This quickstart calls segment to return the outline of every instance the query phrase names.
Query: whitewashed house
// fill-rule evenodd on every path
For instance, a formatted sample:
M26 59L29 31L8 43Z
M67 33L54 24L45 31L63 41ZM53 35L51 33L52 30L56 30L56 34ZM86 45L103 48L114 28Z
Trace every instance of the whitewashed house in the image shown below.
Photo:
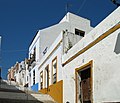
M29 87L33 88L31 89L37 91L41 88L45 88L48 84L42 84L41 80L40 75L43 75L42 70L45 69L43 63L47 61L44 61L44 59L48 53L48 49L51 53L51 48L58 49L51 46L53 45L53 44L56 39L58 38L58 41L55 41L59 44L57 44L57 47L60 43L59 39L60 40L62 35L60 36L58 35L62 32L61 31L69 32L72 35L75 33L77 34L75 38L74 42L72 45L72 41L68 40L73 37L72 36L70 37L69 38L66 42L69 42L69 46L70 47L66 47L65 51L67 52L67 48L68 49L74 44L80 40L87 33L91 30L92 30L92 27L90 25L90 21L86 19L80 17L71 13L67 13L63 19L57 24L44 29L38 31L37 34L33 40L29 48L29 64L30 62L29 69L30 72L29 75L30 80ZM59 53L60 55L60 59L59 57L54 57L54 55L51 59L53 60L53 64L57 60L54 58L59 58L60 60L61 56L61 53ZM54 82L58 82L55 80L53 80L53 82L49 82L49 85L52 85L53 83ZM62 78L62 74L59 79L57 80L61 80ZM79 32L80 34L81 32L81 38L80 36ZM55 42L55 47L56 47L56 43ZM50 60L49 62L50 63L52 63ZM55 74L55 69L54 72L53 70L54 74ZM61 62L61 61L62 60L58 61ZM52 73L51 70L50 73ZM51 57L52 53L50 56ZM42 65L39 64L41 64L42 62ZM54 79L56 78L55 76ZM41 82L41 87L40 85ZM67 44L65 45L67 46ZM48 56L47 58L49 58ZM47 71L47 68L46 69Z
M25 59L24 63L25 61L25 76L24 77L25 85L23 86L28 87L30 82L29 79L30 81L29 76L29 64L28 59Z
M77 23L80 21L78 30L76 32L68 30L63 30L57 38L52 44L45 55L41 58L40 62L38 65L39 69L38 70L38 76L39 80L38 83L39 91L50 95L59 103L119 103L120 101L120 92L119 94L120 88L120 74L119 76L120 70L120 16L120 7L119 7L92 30L90 29L86 30L86 28L91 28L90 25L90 21L82 18L82 21L78 20ZM89 24L87 25L83 25L81 30L80 22L81 23L85 24L84 21L89 22ZM80 37L78 40L78 33ZM74 26L72 29L75 30ZM83 36L84 32L86 34Z
M120 74L119 76L120 70L120 7L119 7L114 11L99 24L90 32L82 39L75 45L65 54L62 57L62 61L63 69L62 67L63 73L63 103L69 102L70 103L120 103Z
M25 61L21 61L19 64L19 80L18 84L21 85L25 86L24 85L26 84L26 80L25 79L26 75L25 72L26 74Z
M23 61L19 63L17 61L14 66L13 66L9 69L8 70L8 80L11 81L15 81L17 85L20 85L25 86L27 84L26 81L26 66L25 61Z
M19 83L19 63L17 61L16 64L13 66L14 70L14 80L18 85Z
M73 47L74 47L74 45L85 37L87 33L89 33L92 29L92 27L90 25L90 21L84 18L80 17L77 16L71 13L67 13L67 19L65 15L64 19L60 22L66 21L69 22L67 21L71 22L70 26L72 27L65 29L64 29L56 35L58 35L58 36L54 41L48 50L46 54L42 57L38 66L39 67L38 71L39 79L39 91L43 93L49 94L50 95L59 103L63 103L63 89L64 81L63 74L62 57L65 54Z

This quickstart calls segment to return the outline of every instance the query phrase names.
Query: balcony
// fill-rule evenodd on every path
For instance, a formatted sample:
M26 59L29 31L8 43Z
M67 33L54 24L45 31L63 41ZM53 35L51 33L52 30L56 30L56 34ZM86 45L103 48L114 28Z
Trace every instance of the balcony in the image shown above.
M70 32L71 32L65 31L63 35L63 54L68 52L69 49L70 50L76 43L78 43L78 41L80 41L84 36L85 33L84 31L79 31L79 32L77 31L77 32L75 32L75 34ZM80 32L80 33L79 33Z

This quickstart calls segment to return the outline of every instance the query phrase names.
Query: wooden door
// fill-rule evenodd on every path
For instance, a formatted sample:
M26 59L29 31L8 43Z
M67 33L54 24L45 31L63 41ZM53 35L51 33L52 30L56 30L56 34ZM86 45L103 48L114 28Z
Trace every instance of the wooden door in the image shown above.
M91 78L91 68L89 67L85 68L84 70L84 68L81 70L77 71L77 103L91 103L91 80L90 82Z

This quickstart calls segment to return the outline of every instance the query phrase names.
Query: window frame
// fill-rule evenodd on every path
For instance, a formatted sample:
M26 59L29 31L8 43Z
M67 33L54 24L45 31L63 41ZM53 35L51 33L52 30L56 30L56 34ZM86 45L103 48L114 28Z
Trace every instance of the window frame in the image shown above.
M43 89L43 69L40 73L40 89ZM41 82L41 80L42 80L42 81Z
M33 85L35 85L35 70L33 70Z
M75 33L77 35L83 37L85 36L85 31L77 29L76 27L75 29ZM79 34L76 33L77 32L79 32ZM83 34L84 34L84 35L83 36Z
M50 84L49 79L50 79L49 76L51 75L49 74L49 64L45 67L45 73L44 74L46 75L44 77L46 78L44 80L45 83L44 83L44 86L45 88L48 88ZM47 75L48 72L48 75ZM48 70L48 71L47 71ZM48 76L48 77L47 77ZM48 80L47 80L48 79Z
M57 82L57 72L58 66L57 59L57 55L52 61L52 84L56 84ZM54 78L53 74L54 76L53 71L53 64L55 60L56 62L56 82L55 83L53 82Z

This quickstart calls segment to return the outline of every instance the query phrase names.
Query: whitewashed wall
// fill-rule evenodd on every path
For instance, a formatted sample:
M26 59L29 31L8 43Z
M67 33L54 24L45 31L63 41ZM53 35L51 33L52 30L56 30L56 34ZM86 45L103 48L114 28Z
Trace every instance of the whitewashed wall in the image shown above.
M63 19L65 20L57 24L44 29L38 31L37 34L33 40L29 48L29 57L31 52L32 54L35 46L36 48L36 60L38 65L41 61L42 63L42 57L43 59L45 55L43 55L43 52L47 46L48 50L49 50L51 46L59 35L62 30L66 30L66 28L69 32L73 32L73 33L75 32L75 28L85 31L87 34L90 30L91 32L92 27L90 25L90 21L81 17L75 15L71 13L66 14L68 15L66 19ZM32 77L33 70L31 72L31 86L33 82ZM38 76L39 76L39 74L35 74ZM39 82L39 78L37 81ZM34 69L36 68L32 68ZM37 67L36 69L38 69ZM58 78L59 80L59 77Z
M75 68L77 68L87 63L92 60L93 60L93 101L94 103L111 102L120 102L120 78L120 74L119 76L120 68L119 70L120 64L120 53L117 54L114 52L116 44L118 37L119 32L120 34L120 29L119 29L98 43L82 54L80 55L72 61L65 65L63 69L64 87L63 86L64 92L64 97L63 95L64 101L64 103L67 101L68 101L71 103L75 103L75 92L76 94L75 87ZM66 54L62 57L62 63L63 63L80 50L82 49L97 38L98 37L115 25L120 22L120 7L117 9L109 16L104 20L96 27L89 33L79 42Z
M43 81L45 81L45 76L44 78L45 72L45 68L49 63L49 76L50 74L49 78L50 76L49 85L53 84L52 83L52 61L57 55L57 82L61 80L62 80L62 65L61 64L62 60L61 62L62 52L62 43L59 44L59 43L62 39L62 32L51 46L49 50L42 59L39 66L39 91L40 89L40 72L43 71ZM43 82L43 86L45 89L45 84L44 86L45 82ZM58 45L57 49L54 48ZM48 58L49 53L50 54L52 55L50 55ZM53 50L55 51L53 52L52 52ZM53 53L51 54L51 53L51 52Z
M30 81L29 85L30 86L28 87L33 86L33 72L35 69L35 84L38 83L39 79L38 78L39 73L38 72L38 65L37 65L30 71L31 77L32 78L29 77L30 80L28 81Z

